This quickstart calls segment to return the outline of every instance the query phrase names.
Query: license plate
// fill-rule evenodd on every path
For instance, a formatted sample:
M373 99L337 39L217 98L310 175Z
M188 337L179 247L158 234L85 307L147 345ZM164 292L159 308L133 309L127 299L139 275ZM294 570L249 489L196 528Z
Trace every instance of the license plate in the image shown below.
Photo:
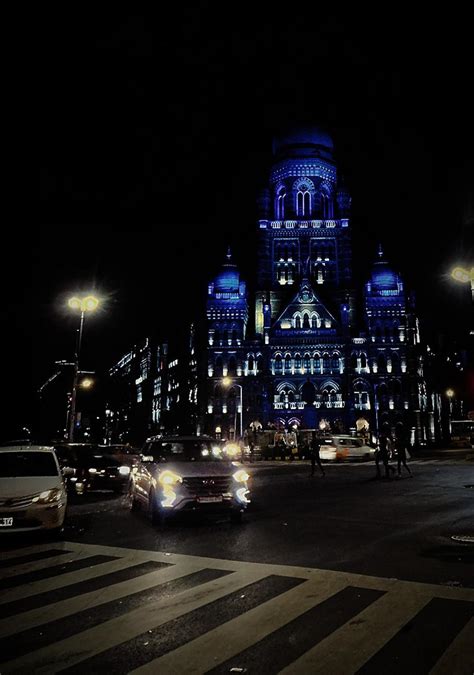
M209 497L200 497L198 498L198 502L203 503L207 503L222 502L224 497L220 496L211 496Z
M13 517L2 517L4 518L0 518L0 527L9 527L13 526Z

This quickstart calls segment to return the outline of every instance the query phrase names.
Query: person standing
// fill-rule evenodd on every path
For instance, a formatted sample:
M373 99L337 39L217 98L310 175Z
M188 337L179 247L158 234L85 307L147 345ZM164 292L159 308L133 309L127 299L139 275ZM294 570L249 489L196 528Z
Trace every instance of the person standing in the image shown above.
M407 464L408 436L405 427L400 421L396 426L395 433L395 447L397 455L397 461L398 477L401 477L401 469L402 463L405 468L410 476L414 475L413 474Z
M390 472L394 473L395 469L389 464L389 456L391 444L390 431L388 425L384 425L379 435L378 444L378 448L375 454L376 468L376 477L381 479L380 464L381 460L385 469L385 478L389 478Z
M314 476L316 463L317 463L323 477L325 476L325 472L321 462L319 451L320 451L320 443L315 431L313 430L311 440L309 446L309 451L311 463L311 476Z

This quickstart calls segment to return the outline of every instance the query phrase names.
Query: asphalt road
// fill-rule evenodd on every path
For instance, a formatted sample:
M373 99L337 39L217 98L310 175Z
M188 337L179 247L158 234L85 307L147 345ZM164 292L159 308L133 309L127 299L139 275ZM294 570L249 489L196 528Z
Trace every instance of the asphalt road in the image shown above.
M252 480L252 504L241 526L219 517L184 518L170 523L162 530L155 530L142 514L129 514L125 498L105 493L91 494L70 503L64 543L14 537L4 541L0 573L0 636L1 672L120 672L198 673L211 672L294 673L430 673L473 673L474 664L474 544L451 539L474 536L474 463L434 460L412 463L413 478L375 480L373 465L326 465L326 476L310 476L308 463L248 465Z

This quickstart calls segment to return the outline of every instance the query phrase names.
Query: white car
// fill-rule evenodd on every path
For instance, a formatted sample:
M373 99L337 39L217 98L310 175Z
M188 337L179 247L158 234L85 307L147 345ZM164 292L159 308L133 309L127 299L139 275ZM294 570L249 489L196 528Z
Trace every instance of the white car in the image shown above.
M250 477L238 461L233 460L233 455L229 446L224 450L221 443L212 438L203 436L170 436L166 437L154 437L147 440L143 448L140 462L132 469L129 491L130 508L133 512L141 507L145 510L154 524L163 524L168 517L179 512L226 512L233 521L240 521L243 512L250 502L249 497L248 481Z
M67 497L63 477L53 448L38 445L0 447L0 534L6 532L20 532L40 530L48 530L54 533L61 533L66 513Z
M333 435L335 436L325 438L321 440L320 453L320 459L332 461L357 459L361 460L364 459L366 460L373 459L375 454L375 449L365 444L362 439L346 435Z

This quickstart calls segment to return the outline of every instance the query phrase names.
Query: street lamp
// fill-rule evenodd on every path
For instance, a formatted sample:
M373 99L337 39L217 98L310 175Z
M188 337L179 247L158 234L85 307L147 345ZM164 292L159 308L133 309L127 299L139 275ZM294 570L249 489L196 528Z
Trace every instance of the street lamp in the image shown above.
M223 385L230 388L235 387L239 389L240 395L240 437L242 440L243 434L243 390L241 385L232 381L232 379L228 377L224 377L222 381Z
M460 266L455 266L451 272L452 278L459 282L464 283L469 283L470 281L472 299L474 303L474 266L469 270Z
M79 369L79 362L85 313L95 311L99 305L99 301L93 294L81 297L73 296L68 301L68 307L75 311L80 311L81 315L80 321L80 325L77 337L74 364L74 371L69 423L68 439L72 442L74 439L74 433L76 414L76 400L78 383Z

